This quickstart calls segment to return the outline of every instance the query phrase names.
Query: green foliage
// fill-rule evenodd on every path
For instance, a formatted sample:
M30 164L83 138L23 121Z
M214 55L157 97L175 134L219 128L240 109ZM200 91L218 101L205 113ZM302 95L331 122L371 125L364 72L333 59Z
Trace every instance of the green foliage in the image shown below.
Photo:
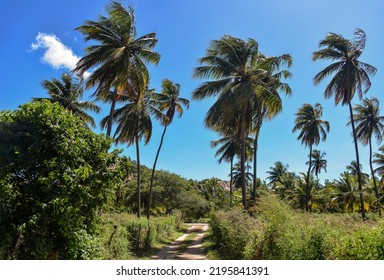
M248 244L254 242L259 236L258 228L261 228L257 221L242 211L236 208L232 208L229 212L219 211L212 216L210 226L211 224L211 237L215 244L215 248L223 259L244 259L246 253Z
M343 259L368 259L373 260L384 259L384 224L373 221L362 222L356 214L314 214L299 212L286 205L275 196L263 194L260 198L257 206L252 213L253 217L236 209L226 212L219 212L212 217L212 234L211 239L214 243L214 247L221 259L271 259L302 260Z
M154 248L157 243L161 242L181 229L182 222L181 211L176 211L171 215L153 218L150 220L144 219L140 219L133 215L125 213L118 213L104 215L104 220L100 237L104 245L103 259L133 259Z
M25 104L13 112L0 112L0 234L2 238L0 258L35 259L84 259L97 257L97 240L93 237L97 233L98 211L107 200L115 175L110 169L116 159L116 153L107 153L111 143L103 136L95 134L78 118L58 105L45 101Z

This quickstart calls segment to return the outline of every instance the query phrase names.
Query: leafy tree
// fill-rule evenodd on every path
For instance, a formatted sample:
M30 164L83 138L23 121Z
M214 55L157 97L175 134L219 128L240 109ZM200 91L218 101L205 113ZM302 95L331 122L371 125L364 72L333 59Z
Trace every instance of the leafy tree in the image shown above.
M56 102L66 109L70 111L75 115L81 118L84 122L89 123L95 128L95 123L93 118L84 111L89 110L98 113L101 109L91 101L80 101L84 93L83 80L78 80L69 74L64 72L61 77L61 81L55 78L50 81L45 79L42 83L43 88L47 90L49 98L33 98L34 101L38 101L47 100L51 102Z
M297 139L302 141L300 142L306 146L309 146L310 151L309 154L309 165L307 173L307 203L306 210L309 211L310 209L309 205L310 195L310 189L309 185L310 181L310 171L312 167L312 151L313 145L317 145L322 141L326 141L326 136L329 131L330 127L328 121L321 120L322 114L322 106L318 103L316 103L315 106L309 104L305 104L298 110L296 114L295 125L292 132L300 131L299 135Z
M355 113L353 117L356 123L356 130L357 138L361 141L363 145L369 145L369 164L375 192L377 205L379 216L381 216L381 206L379 192L372 163L372 136L375 136L378 145L382 142L384 130L384 117L379 115L379 101L375 98L366 98L362 100L362 104L355 105L354 109Z
M328 60L335 61L317 74L313 79L316 85L331 75L334 74L326 88L324 93L325 99L334 96L336 105L340 103L343 105L348 105L349 109L353 135L357 166L358 183L360 194L360 204L362 219L365 220L366 218L364 207L364 202L362 184L362 180L359 168L360 164L355 125L352 106L351 102L356 92L357 92L360 99L370 88L371 84L369 76L376 74L376 68L359 60L365 47L366 39L366 35L364 31L360 29L356 29L355 33L355 38L352 40L345 39L342 35L333 33L328 33L325 39L320 42L320 50L313 53L313 60Z
M0 259L93 259L97 257L99 245L96 238L98 219L98 212L106 202L116 175L111 169L116 162L116 153L107 153L112 143L103 136L93 133L80 118L74 116L60 106L44 101L29 103L12 112L0 112L0 233L2 240L0 247Z
M174 118L176 112L180 118L183 113L183 106L189 109L189 100L179 97L180 93L180 84L175 84L171 81L165 78L162 82L162 93L156 94L156 98L160 111L164 112L166 116L164 124L164 129L162 134L160 143L158 148L153 166L152 171L149 189L149 198L147 208L147 217L149 220L152 194L153 183L157 161L160 153L164 138L167 128L172 122Z
M106 10L109 17L99 16L97 21L87 21L82 25L76 29L85 35L85 41L92 41L96 44L85 48L86 55L80 59L74 71L82 75L87 71L92 71L86 83L87 88L91 88L97 86L95 94L99 100L112 102L107 126L107 136L111 135L115 107L119 97L131 87L130 83L133 75L140 78L140 84L148 84L149 80L149 74L147 69L145 63L152 63L157 64L160 59L160 55L153 50L157 42L156 33L149 33L140 37L137 37L135 16L133 7L127 9L117 2L111 1Z

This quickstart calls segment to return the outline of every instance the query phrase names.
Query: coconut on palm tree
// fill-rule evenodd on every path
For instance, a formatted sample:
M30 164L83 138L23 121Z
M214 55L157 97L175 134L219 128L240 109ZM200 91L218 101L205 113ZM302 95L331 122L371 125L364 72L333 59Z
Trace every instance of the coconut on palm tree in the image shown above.
M310 172L312 165L312 149L314 145L318 145L321 141L326 141L326 136L329 131L330 127L328 121L321 120L322 114L322 108L321 104L317 103L313 106L309 104L305 104L298 110L296 114L295 125L292 132L300 131L300 132L297 138L303 144L309 147L309 167L307 173L307 191L306 210L309 211L311 206L309 204L310 200L310 191L309 182Z
M86 54L78 62L76 67L73 71L82 76L87 71L91 71L90 75L87 79L86 85L87 89L96 86L95 95L98 99L111 102L108 125L107 126L107 136L111 135L114 111L116 103L121 95L125 93L130 86L131 75L135 75L141 79L141 84L149 84L149 74L145 63L152 63L157 64L160 59L160 55L153 50L157 42L156 33L151 33L138 37L137 35L134 11L132 7L127 9L117 2L111 1L106 9L108 17L100 16L97 21L88 20L81 27L75 28L85 35L85 41L90 41L96 43L85 49Z
M320 50L313 53L313 60L329 60L333 61L331 64L317 74L314 78L315 84L318 84L325 79L332 75L331 79L325 90L324 95L326 99L334 96L335 104L348 105L349 109L357 164L358 167L360 164L356 132L351 101L357 92L359 99L370 89L371 84L369 76L376 74L376 68L359 60L365 47L366 39L366 35L364 31L360 29L356 29L354 39L350 40L346 39L342 35L334 33L329 33L320 43ZM361 211L363 220L366 219L362 186L362 180L359 168L358 169L358 183L360 194Z
M188 110L189 106L189 100L184 98L180 98L180 84L174 83L168 79L164 79L162 82L162 92L155 95L156 100L160 111L165 113L164 129L161 138L159 146L156 155L152 170L149 189L149 198L147 208L147 217L149 220L151 204L153 188L153 183L157 161L160 153L164 138L167 128L172 122L176 113L180 119L183 113L183 106L185 106Z
M56 102L63 107L74 114L81 118L84 122L89 123L94 127L96 126L93 118L87 113L84 111L89 110L98 113L101 109L91 101L80 101L84 92L84 87L82 78L80 80L67 73L63 73L61 77L61 81L53 77L52 80L44 80L42 83L43 88L47 90L47 92L50 97L48 98L33 98L34 101L48 100L54 103Z
M372 137L374 136L378 145L382 142L384 130L384 116L379 116L379 101L375 97L371 98L364 98L361 104L354 105L354 113L353 117L356 123L356 133L357 137L363 145L369 145L369 164L372 178L374 186L374 189L379 216L381 216L381 206L379 193L374 171L372 163Z

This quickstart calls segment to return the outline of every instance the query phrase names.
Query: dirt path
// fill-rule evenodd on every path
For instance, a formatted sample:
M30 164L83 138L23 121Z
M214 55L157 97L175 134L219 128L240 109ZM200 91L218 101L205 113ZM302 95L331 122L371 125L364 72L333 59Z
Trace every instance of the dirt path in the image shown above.
M187 231L173 242L161 250L155 255L150 259L175 260L179 259L182 260L202 260L207 259L204 253L202 242L204 236L209 227L208 228L208 224L189 223ZM190 240L189 236L194 238Z

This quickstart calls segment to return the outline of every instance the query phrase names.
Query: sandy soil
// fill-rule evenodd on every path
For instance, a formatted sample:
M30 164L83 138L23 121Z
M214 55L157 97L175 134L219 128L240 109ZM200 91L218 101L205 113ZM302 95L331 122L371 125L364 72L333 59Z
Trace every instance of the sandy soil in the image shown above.
M207 259L204 253L204 250L202 245L202 241L205 234L209 227L208 224L188 223L188 227L187 231L173 242L161 250L155 255L150 259L171 260L203 260ZM184 240L193 232L198 233L191 244L184 251L180 252L180 248L183 244Z

